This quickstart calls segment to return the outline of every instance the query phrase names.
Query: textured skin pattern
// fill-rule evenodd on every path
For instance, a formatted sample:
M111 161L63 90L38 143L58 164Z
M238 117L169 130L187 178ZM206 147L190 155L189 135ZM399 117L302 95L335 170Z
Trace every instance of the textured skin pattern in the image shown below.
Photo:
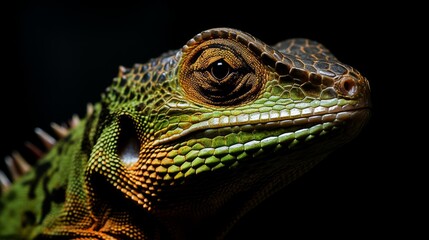
M266 198L308 170L329 153L357 135L369 116L369 82L355 69L338 61L326 48L316 42L305 39L291 39L269 46L249 34L234 29L220 28L205 31L195 36L179 50L169 52L144 64L137 64L131 69L121 67L119 75L102 96L100 103L95 104L94 112L85 118L82 123L40 160L35 170L21 178L0 201L0 235L63 239L67 237L110 239L165 239L222 238L240 217Z

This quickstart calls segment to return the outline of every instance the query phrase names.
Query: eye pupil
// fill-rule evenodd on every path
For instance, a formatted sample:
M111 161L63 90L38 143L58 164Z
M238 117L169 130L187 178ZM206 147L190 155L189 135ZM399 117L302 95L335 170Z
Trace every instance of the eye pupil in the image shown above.
M215 62L211 65L211 73L216 79L220 80L224 79L228 75L230 71L230 66L222 59Z

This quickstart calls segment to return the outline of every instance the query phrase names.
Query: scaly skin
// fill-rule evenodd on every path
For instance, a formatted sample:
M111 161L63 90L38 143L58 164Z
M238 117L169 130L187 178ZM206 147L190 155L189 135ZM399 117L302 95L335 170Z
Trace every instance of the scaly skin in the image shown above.
M303 174L328 154L357 135L369 117L369 83L358 71L340 62L322 45L306 39L291 39L270 47L249 34L234 29L220 28L205 31L195 36L181 50L169 52L144 64L137 64L131 69L121 68L119 75L94 107L94 112L84 118L80 125L74 129L40 160L35 168L16 182L0 201L0 235L42 239L87 238L110 239L208 239L222 238L243 215L272 194Z

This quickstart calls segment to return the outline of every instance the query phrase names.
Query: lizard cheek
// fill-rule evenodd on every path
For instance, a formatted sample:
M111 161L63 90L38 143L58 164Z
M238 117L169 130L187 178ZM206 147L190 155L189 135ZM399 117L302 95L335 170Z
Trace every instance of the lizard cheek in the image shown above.
M139 155L140 145L132 120L126 117L122 117L120 120L120 129L119 127L120 132L118 140L118 155L122 162L127 166L129 166L135 163L139 160Z

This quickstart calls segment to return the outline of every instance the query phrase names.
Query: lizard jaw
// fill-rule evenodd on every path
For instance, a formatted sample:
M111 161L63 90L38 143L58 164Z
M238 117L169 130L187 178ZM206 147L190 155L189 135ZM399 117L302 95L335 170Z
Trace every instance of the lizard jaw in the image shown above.
M268 112L264 113L246 114L235 116L231 116L212 118L208 120L199 122L192 125L188 128L178 133L170 134L167 132L159 137L161 138L154 141L153 145L155 146L164 144L175 141L197 131L212 129L247 125L270 124L270 126L289 127L312 123L320 123L332 121L336 119L341 120L346 120L351 117L353 112L360 111L360 109L368 109L365 107L357 107L353 105L345 105L343 106L321 107L310 108L302 110L300 109L293 109L286 111L281 111L273 113Z

